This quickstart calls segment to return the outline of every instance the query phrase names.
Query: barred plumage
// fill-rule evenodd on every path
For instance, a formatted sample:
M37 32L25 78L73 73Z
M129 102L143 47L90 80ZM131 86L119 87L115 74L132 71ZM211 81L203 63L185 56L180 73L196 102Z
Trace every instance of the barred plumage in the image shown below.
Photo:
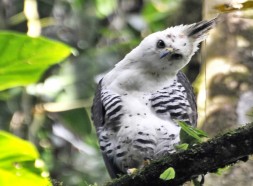
M196 123L196 118L191 117L196 115L196 110L192 107L196 107L196 104L193 105L195 106L191 106L187 96L186 88L182 85L178 79L179 78L184 78L185 83L189 83L185 76L180 72L178 76L179 76L173 83L171 86L163 88L162 90L152 94L152 96L150 100L151 104L154 109L158 114L165 115L165 117L169 117L173 119L184 121L194 126ZM191 89L191 87L186 87L189 89Z
M107 116L109 120L113 120L114 121L119 120L120 116L124 113L121 112L122 104L121 97L118 95L109 91L110 90L104 90L106 91L102 91L101 96L101 101L102 101L106 112L106 116Z
M196 24L172 27L160 32L152 34L146 38L121 61L100 81L94 100L92 111L93 120L96 127L100 145L106 165L111 177L115 177L119 174L127 172L129 168L142 168L144 160L151 159L156 159L164 155L175 151L175 146L180 142L179 137L180 128L175 120L181 120L187 122L189 125L196 126L197 116L197 109L195 99L191 85L185 75L180 71L190 60L193 54L197 51L199 43L205 39L207 32L215 25L215 19L210 21L204 21Z

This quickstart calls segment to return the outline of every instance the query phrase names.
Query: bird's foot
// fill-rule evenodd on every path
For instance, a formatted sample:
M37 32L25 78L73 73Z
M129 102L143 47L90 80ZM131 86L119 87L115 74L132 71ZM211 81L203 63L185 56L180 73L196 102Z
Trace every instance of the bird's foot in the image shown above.
M146 166L150 164L151 162L151 160L149 159L144 159L143 164L143 166Z
M127 169L127 174L129 175L136 174L137 173L139 169L141 169L146 166L150 164L151 162L151 160L149 159L144 159L142 165L140 167L136 168L131 168Z
M127 174L130 175L134 174L139 170L136 168L130 168L128 169L127 170Z

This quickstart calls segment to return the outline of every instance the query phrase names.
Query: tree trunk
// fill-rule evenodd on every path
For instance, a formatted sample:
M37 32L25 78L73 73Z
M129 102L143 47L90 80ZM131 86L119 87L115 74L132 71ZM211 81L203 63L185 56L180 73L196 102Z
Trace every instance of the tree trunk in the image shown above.
M201 72L195 85L199 88L198 97L199 126L209 134L212 136L225 130L238 127L243 123L251 122L253 119L247 116L248 112L253 106L253 61L252 52L253 28L252 30L253 23L252 19L243 19L248 13L244 11L232 12L222 16L222 21L219 22L217 26L210 34L207 40L203 45L202 49L202 60L206 63L202 65ZM253 161L248 161L247 164L239 165L232 168L225 174L221 176L209 175L206 180L205 185L242 185L247 186L252 184L252 174L248 174L253 171ZM203 8L204 18L209 19L216 16L217 12L214 7L232 1L218 0L206 0Z

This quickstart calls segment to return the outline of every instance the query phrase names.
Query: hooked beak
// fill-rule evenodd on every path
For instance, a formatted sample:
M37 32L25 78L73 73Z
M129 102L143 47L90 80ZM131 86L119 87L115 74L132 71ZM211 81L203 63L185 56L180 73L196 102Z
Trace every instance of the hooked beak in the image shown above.
M174 51L175 50L171 47L167 48L165 48L160 54L160 59L164 58L165 57L169 54L173 53Z

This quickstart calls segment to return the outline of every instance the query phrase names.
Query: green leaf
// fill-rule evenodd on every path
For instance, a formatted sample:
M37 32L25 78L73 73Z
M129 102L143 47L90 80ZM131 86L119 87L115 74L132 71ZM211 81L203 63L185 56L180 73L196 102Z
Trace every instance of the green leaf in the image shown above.
M70 47L62 43L55 41L42 37L33 38L23 34L11 32L0 32L0 90L11 88L17 86L22 86L30 84L38 81L42 74L48 67L61 61L70 55L71 51Z
M19 169L4 169L0 168L0 177L1 177L0 181L0 185L3 186L12 186L16 185L21 186L50 186L52 185L49 180L48 178L43 178L23 168Z
M185 143L183 143L175 146L177 150L187 150L189 146L189 144Z
M48 177L48 173L45 168L43 161L39 159L39 154L34 145L27 141L23 140L4 131L0 131L0 147L1 145L0 152L0 185L3 186L15 185L24 186L51 186L51 184Z
M81 136L85 136L91 132L91 123L88 115L86 109L82 107L83 108L77 108L63 111L58 113L60 117L63 121L64 125L75 133Z
M223 168L218 168L216 172L215 173L220 176L221 175L225 172L229 170L231 167L232 166L226 166Z
M204 140L202 139L208 137L206 133L203 131L199 129L193 127L189 125L182 121L178 121L178 123L182 130L187 133L187 134L195 139L199 142L201 142Z
M6 163L8 164L10 161L13 162L14 158L16 162L27 161L34 160L40 157L35 147L30 143L17 137L10 134L6 132L2 131L0 131L0 161L0 166L1 166Z
M190 145L191 146L200 142L200 141L196 139L190 135L181 128L180 133L180 143L186 143Z
M165 181L170 180L175 178L175 172L174 168L170 167L164 171L160 176L160 179L165 180Z

